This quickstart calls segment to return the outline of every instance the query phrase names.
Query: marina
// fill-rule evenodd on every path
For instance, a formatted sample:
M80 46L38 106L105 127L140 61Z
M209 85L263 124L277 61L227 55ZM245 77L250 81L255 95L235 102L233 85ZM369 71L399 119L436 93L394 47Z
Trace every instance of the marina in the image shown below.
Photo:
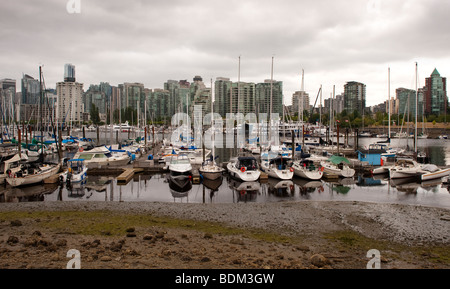
M58 201L147 202L210 203L237 203L254 202L259 203L292 201L296 202L308 200L319 201L355 201L419 205L444 208L450 208L450 189L445 177L448 173L436 178L424 181L419 177L394 179L385 173L375 174L373 169L380 168L357 160L356 154L348 158L351 166L355 171L354 175L347 177L341 177L323 172L323 177L308 179L295 174L295 166L283 168L286 173L294 175L285 179L272 177L265 172L257 170L259 177L246 181L234 176L227 167L228 162L239 155L246 156L243 161L249 161L251 167L253 158L260 165L261 157L243 149L215 149L217 165L222 167L220 177L204 178L200 171L200 165L194 164L188 177L189 187L176 186L171 181L169 167L165 164L158 161L169 150L161 148L161 142L157 142L159 145L140 155L131 163L125 166L121 162L120 166L90 166L87 172L86 180L68 185L64 182L48 181L44 184L15 188L4 184L0 190L0 202L53 202ZM419 139L418 148L429 155L429 163L443 169L450 168L450 146L445 139ZM360 148L366 148L380 138L362 138L358 140ZM71 159L81 156L79 150L64 152L64 158ZM405 146L402 139L393 139L391 146ZM108 139L99 139L100 143L107 143ZM248 167L243 171L248 174L252 169ZM57 157L49 155L50 159ZM240 173L241 169L235 171Z

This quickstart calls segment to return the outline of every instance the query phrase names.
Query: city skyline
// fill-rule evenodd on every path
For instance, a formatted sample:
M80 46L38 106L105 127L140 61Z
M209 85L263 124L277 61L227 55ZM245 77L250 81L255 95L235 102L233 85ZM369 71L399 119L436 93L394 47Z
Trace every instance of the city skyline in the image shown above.
M449 75L450 61L446 49L450 40L448 28L450 23L445 14L450 4L442 1L386 1L382 0L354 1L282 1L274 3L270 1L198 1L194 2L178 1L163 2L80 0L81 13L68 14L66 1L19 1L5 1L0 12L2 46L0 50L0 78L21 79L24 73L37 78L39 66L42 64L47 87L55 88L57 82L64 81L64 64L73 63L77 68L77 81L86 85L107 82L115 86L127 82L138 82L151 89L161 88L168 79L190 79L199 74L205 79L225 77L237 83L238 73L238 58L241 57L241 82L256 82L271 78L271 57L274 57L274 79L282 82L286 106L290 104L292 94L301 90L301 72L305 69L305 90L313 99L323 84L323 98L329 98L334 84L337 94L342 93L344 85L351 80L367 85L367 107L386 101L388 92L387 69L391 68L391 96L395 95L395 87L415 88L415 61L419 64L419 87L423 87L425 79L436 67L443 76Z

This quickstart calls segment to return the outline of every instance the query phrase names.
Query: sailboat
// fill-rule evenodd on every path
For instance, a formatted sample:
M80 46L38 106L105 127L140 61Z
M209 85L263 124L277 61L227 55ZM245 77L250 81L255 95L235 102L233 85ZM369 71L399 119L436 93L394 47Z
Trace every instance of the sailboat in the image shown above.
M13 175L20 170L21 165L20 167L21 162L25 162L28 160L28 156L25 154L16 154L9 158L10 157L5 158L1 158L0 169L0 184L4 184L6 182L6 178L9 176Z
M331 175L336 175L340 177L346 178L350 178L354 176L355 174L355 170L349 167L350 163L351 162L347 159L343 157L335 155L331 156L327 161L323 162L320 162L324 170L325 176L328 174Z
M41 148L40 154L40 158L38 162L21 164L20 169L14 172L15 173L10 172L6 178L6 182L12 187L16 187L35 184L41 183L43 180L48 178L56 174L60 171L61 164L44 163L44 153ZM40 93L41 101L43 96L42 81L42 67L39 67L40 81ZM41 122L41 136L43 132L43 126Z
M212 145L212 154L210 157L210 159L204 162L199 170L200 174L205 178L211 180L215 180L221 177L223 172L224 172L224 168L221 167L216 164L215 159L215 132L214 121L213 98L213 90L214 92L212 80L211 78L211 123Z
M257 161L254 157L240 157L236 158L232 158L227 165L228 173L229 171L230 176L245 182L252 182L257 181L260 177L261 172L258 168Z
M262 160L260 170L268 174L268 176L274 178L284 180L291 180L294 175L294 169L292 166L292 162L290 158L280 156L275 158L271 159Z
M317 180L321 179L323 175L323 171L322 167L315 165L313 161L309 159L304 159L300 160L294 161L293 165L294 173L295 175L305 179L312 180Z

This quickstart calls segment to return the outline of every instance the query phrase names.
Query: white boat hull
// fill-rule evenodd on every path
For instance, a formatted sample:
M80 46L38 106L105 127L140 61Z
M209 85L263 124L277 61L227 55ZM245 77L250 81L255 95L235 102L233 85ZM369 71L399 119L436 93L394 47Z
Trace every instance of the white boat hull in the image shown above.
M372 174L376 175L379 174L385 174L389 173L389 171L390 167L382 166L380 167L378 167L372 170Z
M70 181L72 183L79 183L84 181L87 177L87 168L84 168L80 173L76 174L72 174ZM60 179L62 182L66 182L67 180L68 172L66 171L65 173L61 174Z
M435 179L446 177L448 177L450 174L450 169L444 169L435 172L431 172L425 173L421 175L421 180L423 181Z
M245 170L243 173L242 171L237 169L232 163L228 163L227 168L230 175L230 176L243 181L244 182L252 182L257 181L260 177L260 172L259 170L255 170L251 171Z
M392 179L409 178L416 177L420 175L419 170L414 168L412 169L400 169L392 168L390 169L389 170L390 178Z
M293 178L294 174L294 172L289 170L268 169L267 170L263 171L269 175L267 176L274 178L284 180L290 180Z
M323 172L318 170L310 171L309 170L294 164L293 166L294 170L294 174L299 177L306 179L313 180L318 180L322 178L323 174Z
M58 173L60 169L60 165L55 166L55 167L37 174L33 175L28 175L24 177L17 178L11 177L6 178L6 180L10 186L15 187L36 184L41 182L45 179L54 175Z
M346 178L350 178L354 176L355 174L355 170L350 168L347 166L345 166L341 169L336 166L333 165L328 163L322 163L323 169L324 167L324 172L325 174L336 175L340 177Z
M224 170L222 168L218 167L203 167L199 169L200 174L206 179L212 180L216 180L220 178L221 177Z

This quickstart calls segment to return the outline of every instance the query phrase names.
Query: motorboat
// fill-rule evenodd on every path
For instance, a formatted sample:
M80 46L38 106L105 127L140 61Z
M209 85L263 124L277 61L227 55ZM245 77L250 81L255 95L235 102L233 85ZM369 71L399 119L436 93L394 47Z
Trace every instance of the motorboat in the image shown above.
M291 180L294 175L294 168L291 167L292 161L290 158L282 157L277 157L272 159L261 160L261 166L260 168L262 172L267 173L269 177L284 180Z
M85 150L81 147L73 157L75 159L83 159L88 169L90 168L107 167L122 167L126 165L130 162L130 156L125 152L113 151L109 150L106 146L100 146L102 147L97 147L90 150Z
M238 157L230 160L230 161L227 165L227 169L231 177L241 180L245 182L253 182L258 180L260 176L261 172L258 168L257 160L253 157Z
M6 180L9 185L13 187L16 187L41 183L45 179L57 174L60 170L61 166L60 164L52 164L30 163L26 163L21 165L20 170L15 172L14 174L9 174Z
M125 122L125 123L117 125L113 125L113 130L116 131L123 132L127 132L131 131L133 127L129 125L128 121Z
M63 183L71 184L76 183L81 183L87 180L87 171L88 169L85 164L85 160L83 159L72 159L67 161L67 165L68 167L66 171L62 174L60 176L60 182Z
M294 174L299 177L310 180L319 180L322 178L324 169L321 167L316 165L313 160L307 159L303 159L295 161L294 160L292 167L294 170Z
M186 187L190 185L192 180L192 166L188 157L182 154L183 155L175 155L171 157L169 168L170 173L168 177L171 184L173 190L179 191L183 191Z
M354 176L355 174L355 170L349 167L350 162L347 158L335 155L331 156L327 161L321 162L321 164L324 169L324 171L325 175L329 174L330 175L336 175L340 177L346 178L350 178Z
M419 175L423 174L421 166L415 161L411 159L403 158L397 160L395 164L391 167L389 169L389 175L391 179L407 178L416 177L421 176Z

